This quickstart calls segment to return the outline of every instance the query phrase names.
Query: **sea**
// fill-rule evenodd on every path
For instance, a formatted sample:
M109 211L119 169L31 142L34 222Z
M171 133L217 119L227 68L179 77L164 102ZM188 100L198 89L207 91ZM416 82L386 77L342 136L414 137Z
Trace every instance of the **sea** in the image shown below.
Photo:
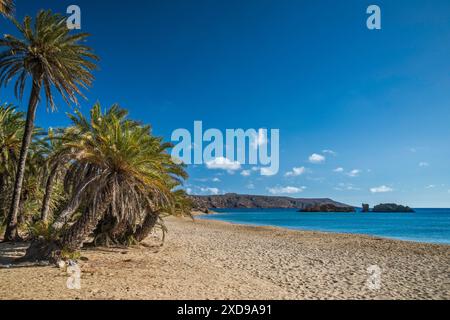
M341 233L361 234L386 238L420 242L443 244L450 245L450 209L419 208L413 213L363 213L359 211L352 213L327 213L323 212L311 213L298 212L294 209L214 209L217 214L199 216L200 219L224 221L237 224L260 226L273 226L291 229Z

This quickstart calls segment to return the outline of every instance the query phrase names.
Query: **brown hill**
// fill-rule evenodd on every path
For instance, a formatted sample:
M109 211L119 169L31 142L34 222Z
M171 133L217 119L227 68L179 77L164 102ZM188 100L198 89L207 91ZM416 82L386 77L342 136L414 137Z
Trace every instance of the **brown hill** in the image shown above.
M194 209L202 211L207 209L244 208L288 208L303 209L311 207L318 206L325 204L331 204L337 207L352 207L342 203L340 203L328 198L295 198L276 196L250 195L245 195L230 193L229 194L204 196L191 196L194 203Z

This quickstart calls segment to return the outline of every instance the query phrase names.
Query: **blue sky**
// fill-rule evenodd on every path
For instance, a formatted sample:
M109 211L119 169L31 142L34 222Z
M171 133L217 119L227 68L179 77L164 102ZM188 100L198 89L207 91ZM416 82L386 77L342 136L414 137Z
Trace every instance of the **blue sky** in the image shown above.
M116 102L130 110L131 117L152 124L155 133L169 140L173 130L180 128L192 129L194 120L202 120L204 128L266 128L280 129L280 172L273 176L261 176L248 165L232 172L208 169L205 165L189 166L190 177L186 187L199 194L231 192L258 194L281 194L297 197L328 197L354 205L392 201L418 207L450 207L450 4L449 0L435 1L280 1L259 0L128 1L127 9L118 1L17 0L17 16L33 15L41 8L50 8L54 11L64 13L69 4L78 4L82 11L82 31L92 33L89 43L101 58L94 85L87 95L89 100L81 102L83 111L98 100L104 107ZM47 112L42 104L37 115L37 124L44 127L68 125L65 113L71 109L60 101L58 113ZM380 5L382 17L382 29L371 31L366 28L366 8L371 4ZM11 90L0 90L0 101L26 105L26 101L16 102ZM14 32L9 22L0 18L0 33ZM322 163L311 163L308 158L315 153L326 157ZM249 170L250 176L241 175L242 170ZM286 176L296 168L296 174Z

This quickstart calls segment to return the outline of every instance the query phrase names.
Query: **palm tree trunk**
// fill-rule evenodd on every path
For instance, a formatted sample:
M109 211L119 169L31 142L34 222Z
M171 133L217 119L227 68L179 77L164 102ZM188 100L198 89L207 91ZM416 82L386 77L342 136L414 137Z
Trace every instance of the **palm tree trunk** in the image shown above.
M78 208L80 206L82 194L87 186L98 178L97 176L79 186L77 190L74 193L70 201L66 207L61 213L55 221L52 226L55 230L60 230L75 212Z
M150 233L153 229L156 224L158 218L158 214L155 212L148 212L146 216L142 225L138 227L134 235L135 240L139 242L143 241Z
M0 173L0 195L3 195L4 193L4 188L6 184L6 175L2 173L1 175Z
M19 205L21 198L21 194L24 177L26 161L34 127L34 123L37 106L39 102L39 97L41 86L41 80L33 78L33 83L28 108L26 121L24 134L22 142L15 182L14 184L13 195L10 211L7 218L7 226L4 237L4 241L15 241L19 239L17 218L19 210Z
M45 223L47 223L50 209L50 202L54 184L55 183L58 166L56 163L51 169L49 176L47 180L45 192L42 205L41 214L41 220Z
M25 190L22 194L22 195L21 199L19 203L18 218L18 225L20 225L25 222L26 218L25 213L25 204L28 200L28 192Z
M120 243L121 238L123 237L127 230L127 220L120 220L109 213L102 218L97 226L97 228L94 232L95 236L95 242L94 242L96 246L110 246L111 244L115 244Z
M5 194L6 192L5 188L6 184L6 175L2 173L1 175L0 173L0 223L3 223L2 219L3 221L4 216L6 216L3 203L6 199L7 198Z
M102 202L97 205L91 206L88 207L83 215L62 235L61 240L61 247L66 250L73 251L79 250L82 246L87 237L94 231L99 221L104 215L112 199L112 195L110 193Z

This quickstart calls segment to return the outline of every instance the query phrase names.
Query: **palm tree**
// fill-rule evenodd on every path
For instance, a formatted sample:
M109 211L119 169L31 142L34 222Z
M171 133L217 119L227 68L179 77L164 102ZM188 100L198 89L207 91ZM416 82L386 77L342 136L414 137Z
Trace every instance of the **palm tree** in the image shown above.
M13 13L15 8L14 0L0 0L0 13L6 16L6 17L10 17Z
M165 206L171 202L171 191L168 182L172 180L170 173L175 164L171 163L170 156L166 151L167 145L162 143L162 139L151 135L150 127L139 124L125 119L123 110L116 106L102 114L100 105L96 104L91 111L90 120L85 119L83 115L79 113L72 117L79 126L78 130L79 134L74 142L65 142L65 147L70 149L70 163L66 176L66 186L70 186L69 190L77 190L80 183L87 184L81 197L84 204L84 211L82 215L61 237L61 246L70 251L77 250L94 230L101 219L107 214L116 219L119 223L125 221L130 225L138 224L144 212L155 211L157 207Z
M53 259L59 251L70 252L78 250L92 234L96 239L107 236L114 242L127 244L130 239L142 240L161 219L161 213L184 213L188 205L188 200L184 199L182 191L172 191L173 187L180 184L187 176L183 167L173 162L167 150L172 144L163 143L161 138L152 136L150 127L127 119L127 112L116 105L104 112L98 103L91 109L89 119L78 111L70 117L74 125L65 130L59 154L64 154L63 162L67 165L64 176L64 189L71 199L51 227L58 240L47 243L37 240L32 243L23 259Z
M47 106L54 110L55 106L52 89L56 89L67 103L73 102L78 105L77 95L83 96L80 89L91 86L93 79L92 72L96 67L92 60L99 60L89 48L79 43L89 35L82 33L74 35L70 34L65 22L65 18L50 11L40 11L37 16L32 26L32 17L26 16L21 25L16 19L11 19L21 34L21 38L17 38L11 35L5 35L4 39L0 39L0 46L6 49L0 53L0 86L6 86L11 80L15 79L15 95L22 100L27 78L31 78L31 91L28 106L26 121L11 204L4 240L11 241L18 239L17 218L28 150L31 142L31 136L33 131L36 109L40 99L40 93L43 88L47 102Z
M108 245L111 243L116 244L127 245L140 242L148 236L155 226L160 226L164 230L162 217L165 215L185 215L189 201L182 190L176 190L166 194L168 200L159 203L155 203L151 206L146 207L143 211L135 213L132 219L128 216L118 216L108 210L95 231L95 244ZM163 143L161 138L156 137L152 137L153 153L148 155L159 163L159 168L166 190L172 190L179 185L188 177L182 164L175 163L169 155L167 150L174 146L170 143Z
M55 164L61 162L66 163L70 160L69 154L73 156L75 151L71 146L78 143L85 135L90 135L98 128L100 123L108 123L114 120L120 124L126 121L131 122L126 119L128 112L117 105L114 105L103 114L98 102L90 111L90 120L89 122L79 110L75 110L75 114L68 114L73 124L73 125L65 130L64 134L61 138L61 145L57 154ZM72 194L71 199L64 210L59 214L52 227L56 230L60 230L70 219L82 202L84 193L86 192L89 185L99 178L92 172L89 179L79 180L77 176L78 172L73 171L67 171L64 179L66 192L68 194Z

